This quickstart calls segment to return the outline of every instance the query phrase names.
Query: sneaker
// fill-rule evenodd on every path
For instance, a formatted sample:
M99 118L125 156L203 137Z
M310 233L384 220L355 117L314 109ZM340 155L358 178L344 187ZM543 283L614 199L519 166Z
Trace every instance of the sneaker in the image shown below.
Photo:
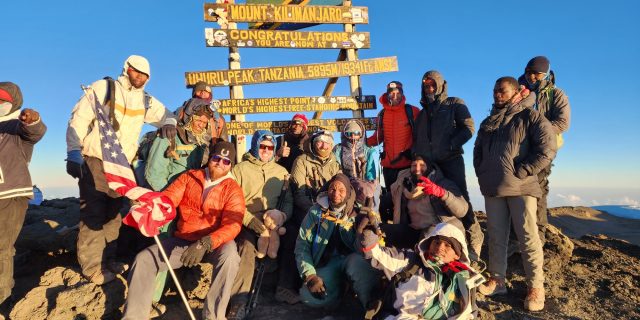
M164 305L158 302L154 302L152 303L152 307L149 318L154 318L158 317L162 315L166 312L167 307Z
M93 283L97 285L102 285L110 282L116 279L116 275L110 271L105 269L101 269L96 271L90 275L85 275L86 279Z
M545 295L544 288L530 288L524 302L524 306L526 310L533 311L541 311L544 307Z
M108 261L106 265L107 269L116 274L121 274L128 270L129 269L129 265L125 263L114 261Z
M489 280L479 286L478 289L479 292L486 296L490 296L506 294L507 290L506 285L504 279L494 278L496 277L490 277Z
M275 297L276 301L281 302L283 302L292 305L296 304L300 302L300 297L298 293L291 289L286 288L278 286L276 290Z
M247 305L246 301L242 302L231 302L227 312L227 317L226 315L227 320L244 320L247 316Z

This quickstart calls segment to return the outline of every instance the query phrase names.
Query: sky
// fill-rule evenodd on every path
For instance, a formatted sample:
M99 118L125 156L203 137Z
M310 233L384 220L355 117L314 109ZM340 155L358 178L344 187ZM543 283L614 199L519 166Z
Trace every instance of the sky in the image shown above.
M549 201L551 205L640 205L640 105L638 101L640 65L640 2L634 1L507 1L355 1L353 5L369 7L369 25L357 25L356 30L371 32L371 48L358 50L360 59L397 56L399 72L361 76L363 94L381 95L390 80L401 80L408 103L419 106L421 76L428 70L439 70L448 82L449 95L464 99L477 125L487 116L493 102L492 91L495 80L502 76L519 76L530 58L541 54L549 57L559 86L568 94L572 110L571 127L564 137L565 143L554 162ZM218 24L203 21L203 2L197 1L44 1L29 1L4 1L0 23L3 32L0 65L0 81L13 81L23 89L25 106L40 112L49 129L42 141L37 144L30 167L33 182L43 189L46 198L77 195L76 182L65 173L66 144L65 135L72 108L81 95L80 84L87 85L106 76L118 77L124 61L131 54L144 55L151 63L151 76L146 90L173 110L189 97L191 91L185 88L184 72L227 69L227 49L205 47L204 29ZM251 48L240 50L242 68L328 62L336 61L338 49L295 49ZM322 94L326 79L244 86L245 97L317 96ZM476 208L482 201L471 163L474 137L465 146L468 182ZM247 120L288 120L293 114L248 115ZM349 95L348 78L340 78L333 95ZM342 25L320 25L307 30L342 31ZM351 117L350 111L324 113L325 118ZM228 88L214 88L215 98L228 99ZM365 116L374 116L378 111L367 111Z

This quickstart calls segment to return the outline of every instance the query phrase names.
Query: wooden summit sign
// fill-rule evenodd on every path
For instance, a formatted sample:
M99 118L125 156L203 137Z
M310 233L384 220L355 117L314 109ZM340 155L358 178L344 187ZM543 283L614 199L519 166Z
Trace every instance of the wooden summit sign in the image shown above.
M395 56L389 57L360 60L286 66L253 68L229 70L185 72L186 84L189 88L199 81L204 81L211 86L230 86L265 83L280 82L327 78L333 78L356 75L389 72L398 70L397 60Z
M231 121L226 124L228 135L250 135L259 130L269 130L276 134L284 134L288 129L290 121L265 121L247 122ZM311 119L308 126L309 132L312 132L321 129L337 132L341 131L345 123L354 119L354 118L346 118L344 119ZM367 130L375 130L375 117L373 118L355 118L357 120L361 121Z
M226 4L204 3L204 17L205 21L212 21L225 20L229 22L271 22L294 23L337 24L364 24L368 23L368 8L364 7L324 6L299 6L263 4Z
M323 96L309 97L289 97L267 98L241 99L230 99L220 100L220 105L217 110L222 114L238 114L261 113L293 112L316 111L331 111L354 110L372 110L376 109L376 97L372 95L358 97L342 96L333 96L327 97Z
M339 49L354 48L358 49L365 48L370 48L370 37L368 32L324 32L312 31L308 32L298 31L251 30L206 28L205 33L206 43L207 47L245 47L250 48L254 47L269 48L320 48Z

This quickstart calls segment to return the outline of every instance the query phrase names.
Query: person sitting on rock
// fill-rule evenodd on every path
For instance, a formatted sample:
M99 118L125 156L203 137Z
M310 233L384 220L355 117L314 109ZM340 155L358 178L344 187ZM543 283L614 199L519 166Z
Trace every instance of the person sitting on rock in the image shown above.
M221 141L212 148L208 165L205 169L189 170L182 174L161 193L170 198L178 212L177 229L173 237L162 240L162 245L168 256L172 268L179 268L183 266L192 267L203 261L213 264L213 272L211 286L206 296L202 315L202 319L224 319L231 292L233 281L237 273L240 260L234 239L240 232L246 207L242 190L230 172L235 154L235 149L232 143ZM168 270L169 266L162 258L158 246L153 245L139 253L135 259L128 279L129 287L127 298L124 307L124 319L148 319L150 314L156 274Z
M423 155L414 155L411 163L411 167L400 172L396 181L390 189L394 206L393 215L393 224L383 224L382 227L387 237L386 241L391 245L402 248L413 248L421 237L423 232L427 233L429 228L441 222L449 222L465 230L459 219L466 215L468 210L468 202L463 196L459 187L452 181L446 178L437 165L431 163Z
M292 196L289 190L283 195L281 191L288 175L286 169L275 162L274 156L276 147L274 134L268 130L258 130L253 134L250 151L243 156L244 160L234 167L232 172L243 191L247 209L244 213L243 227L235 241L238 247L241 260L233 286L231 301L227 315L227 319L244 319L246 315L246 307L249 297L254 272L256 256L263 258L256 248L261 249L257 244L262 240L277 237L267 225L268 220L274 221L274 229L280 227L291 215L293 204ZM269 249L269 258L276 258L278 249L274 247ZM282 208L276 208L282 195Z
M331 308L336 307L340 302L346 279L351 281L355 292L363 307L367 305L371 291L380 276L358 252L357 241L354 225L356 216L359 210L355 201L355 191L351 186L349 179L345 174L338 173L325 185L326 191L321 193L317 199L317 203L310 208L300 228L295 249L296 262L300 276L304 280L304 285L300 290L301 299L307 306Z
M390 301L393 305L383 305L382 313L388 319L474 319L475 306L471 289L483 280L482 276L476 273L469 265L467 246L464 233L459 227L445 222L437 224L418 244L414 249L400 249L380 246L378 236L368 225L368 219L363 218L358 226L364 258L371 260L371 265L377 269L382 270L387 278L391 281L389 289L395 290L395 301Z

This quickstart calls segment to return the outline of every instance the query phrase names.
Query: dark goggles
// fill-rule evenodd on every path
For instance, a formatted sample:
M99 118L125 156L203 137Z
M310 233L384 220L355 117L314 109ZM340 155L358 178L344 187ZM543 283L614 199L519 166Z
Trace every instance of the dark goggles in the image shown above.
M216 162L221 162L221 160L223 165L227 166L231 164L231 160L228 158L216 155L214 155L211 159L211 161Z

